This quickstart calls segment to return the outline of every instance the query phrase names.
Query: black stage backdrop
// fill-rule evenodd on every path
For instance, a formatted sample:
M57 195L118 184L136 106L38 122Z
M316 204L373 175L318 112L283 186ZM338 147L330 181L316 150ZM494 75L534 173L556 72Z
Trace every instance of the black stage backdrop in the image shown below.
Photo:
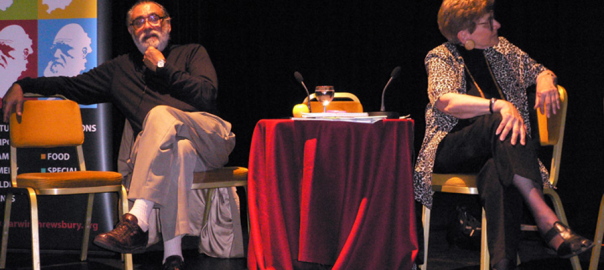
M392 83L386 95L386 109L398 111L403 115L410 114L415 121L415 151L418 152L424 133L424 108L428 101L426 92L427 80L423 60L427 52L445 41L438 30L436 19L441 1L412 0L292 1L263 0L259 1L221 1L217 0L203 1L169 0L160 2L169 10L172 17L172 40L176 43L201 43L207 48L218 73L220 88L219 102L223 118L231 122L237 137L237 144L229 164L247 166L250 144L254 127L259 119L290 117L293 106L305 98L306 92L294 79L294 71L300 71L310 89L319 84L333 84L337 91L352 92L360 98L366 111L379 110L381 92L394 67L402 66L400 78ZM602 54L599 48L603 43L604 31L600 22L604 9L598 1L526 0L496 1L496 18L501 24L500 34L524 50L559 76L559 83L567 88L570 101L558 192L562 199L571 226L578 231L593 237L600 198L604 192L603 149L604 129L602 75ZM124 24L126 12L135 1L115 1L112 5L112 55L117 56L135 48ZM120 120L115 120L118 128L121 124Z

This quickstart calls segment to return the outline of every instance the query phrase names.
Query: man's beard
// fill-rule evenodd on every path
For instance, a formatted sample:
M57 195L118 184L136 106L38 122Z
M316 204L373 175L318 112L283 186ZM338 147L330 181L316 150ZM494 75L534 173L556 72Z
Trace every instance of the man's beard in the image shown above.
M157 31L152 31L146 35L141 35L140 39L146 36L154 35L158 38L156 39L149 37L146 41L138 40L135 35L131 35L136 46L143 55L149 47L154 47L160 51L163 51L167 47L169 40L169 32L167 27L162 27L162 33L157 33Z

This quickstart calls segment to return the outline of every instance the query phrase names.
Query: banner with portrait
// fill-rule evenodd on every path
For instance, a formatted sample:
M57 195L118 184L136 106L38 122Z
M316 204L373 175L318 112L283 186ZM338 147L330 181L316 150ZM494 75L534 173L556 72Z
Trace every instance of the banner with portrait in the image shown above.
M99 49L104 50L109 48L98 48L98 26L97 5L103 4L106 0L73 0L0 0L0 99L16 80L28 77L76 76L97 66L98 62ZM86 201L86 195L38 197L39 209L40 244L42 249L80 249ZM87 170L115 170L115 166L112 162L111 109L108 104L81 105L85 137L84 152ZM18 157L19 165L18 172L40 172L51 173L77 170L77 159L74 149L65 148L51 151L40 149L20 150ZM30 242L22 240L30 238L31 231L28 199L22 195L14 197L9 234L9 248L30 248ZM111 229L117 217L114 210L116 196L111 194L96 195L91 237ZM9 127L7 123L0 123L0 188L10 187L10 150ZM5 195L0 192L0 212L4 217L4 205Z

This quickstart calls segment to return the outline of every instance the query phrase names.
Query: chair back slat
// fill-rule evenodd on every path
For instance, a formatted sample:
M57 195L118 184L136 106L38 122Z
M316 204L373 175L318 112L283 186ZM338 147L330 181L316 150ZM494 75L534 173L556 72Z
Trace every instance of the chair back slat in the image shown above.
M335 101L340 100L351 100L355 102L359 102L360 104L360 101L357 96L351 93L345 92L335 92L334 95L334 99ZM310 96L310 100L316 100L316 96L315 93L311 93ZM306 103L307 102L309 97L306 97L303 102L304 103Z
M361 103L353 101L333 101L327 106L327 110L332 110L345 111L349 113L358 113L363 112L363 108L361 104ZM319 112L323 112L323 104L317 101L312 101L310 102L311 106L311 111L314 113Z
M351 113L358 113L363 112L363 107L360 101L357 96L351 93L345 92L335 92L334 100L327 105L327 110L334 110L345 111ZM311 112L323 112L323 106L321 102L316 101L316 97L313 92L310 97ZM308 100L307 96L302 103L306 104Z
M549 119L538 109L537 112L539 127L540 141L542 146L553 146L551 165L549 170L550 176L549 182L554 186L557 185L561 160L561 157L566 120L568 103L568 96L566 91L562 86L558 86L559 93L561 104L560 110L558 110L556 114L551 114Z
M79 105L76 102L68 100L25 100L23 107L23 115L18 117L14 112L10 118L10 143L12 147L23 148L41 148L71 146L81 145L84 140L84 135Z
M556 145L560 140L561 142L564 132L568 101L568 97L566 91L562 86L558 86L559 93L561 101L561 107L556 114L551 114L549 119L539 110L537 110L539 128L540 140L542 146L550 145L548 146Z

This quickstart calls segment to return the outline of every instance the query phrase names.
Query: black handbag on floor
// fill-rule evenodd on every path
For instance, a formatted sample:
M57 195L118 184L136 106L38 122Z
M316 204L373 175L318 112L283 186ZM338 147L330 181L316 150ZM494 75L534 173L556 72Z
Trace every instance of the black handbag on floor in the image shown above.
M481 221L472 216L466 206L456 206L456 217L449 228L447 234L447 240L450 245L469 250L480 250L481 230Z

